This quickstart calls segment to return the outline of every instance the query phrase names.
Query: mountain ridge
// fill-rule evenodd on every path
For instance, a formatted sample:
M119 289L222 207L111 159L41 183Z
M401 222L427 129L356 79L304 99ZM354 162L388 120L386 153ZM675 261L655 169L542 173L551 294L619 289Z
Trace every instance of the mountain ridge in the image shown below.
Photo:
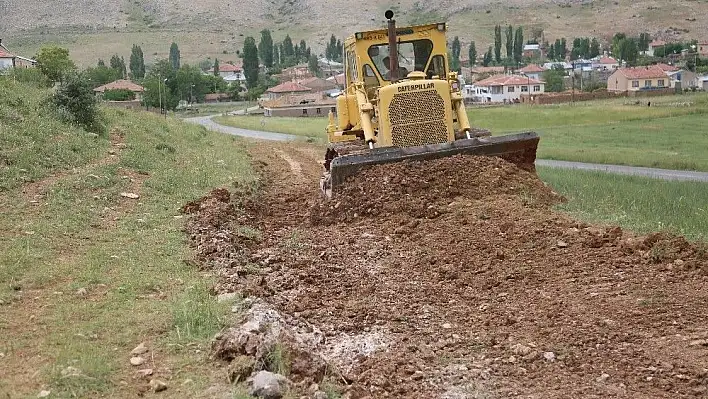
M560 37L591 36L607 41L615 32L622 31L631 35L646 32L666 40L708 40L708 0L638 0L514 0L503 2L496 0L445 0L427 3L414 0L402 0L384 5L368 0L357 3L355 7L348 0L223 0L205 0L198 2L187 0L117 0L111 1L89 0L4 0L0 5L0 36L11 49L26 56L32 56L43 43L55 43L67 47L79 64L93 64L99 58L105 59L116 53L128 56L133 43L141 45L149 61L166 57L172 41L178 42L185 61L194 62L207 58L235 59L246 35L258 37L259 30L267 28L272 31L275 40L281 40L287 32L295 40L305 39L317 53L322 53L330 34L343 38L358 30L377 28L385 26L384 11L388 8L394 10L398 24L447 21L451 36L458 35L465 47L474 40L480 54L493 42L493 29L495 24L523 26L527 39L532 30L543 33L546 40L552 41Z

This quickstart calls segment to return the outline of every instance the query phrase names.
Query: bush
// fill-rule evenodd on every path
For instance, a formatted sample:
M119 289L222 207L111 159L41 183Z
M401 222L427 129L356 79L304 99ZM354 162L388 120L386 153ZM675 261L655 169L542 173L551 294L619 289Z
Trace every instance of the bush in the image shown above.
M94 132L99 134L104 132L104 128L100 122L100 118L98 104L89 81L79 74L72 74L67 76L50 100L55 107L61 118L70 123L81 126L88 131Z
M135 99L135 95L132 91L125 89L118 89L116 90L108 90L104 92L103 96L104 100L111 101L129 101Z
M48 88L52 86L52 84L46 76L37 68L14 68L7 74L7 78L19 82L31 85L31 86L39 88Z

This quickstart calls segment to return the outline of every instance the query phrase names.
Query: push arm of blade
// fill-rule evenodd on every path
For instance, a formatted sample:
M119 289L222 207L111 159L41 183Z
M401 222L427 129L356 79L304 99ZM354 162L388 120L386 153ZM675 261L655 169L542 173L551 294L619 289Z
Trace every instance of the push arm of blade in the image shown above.
M460 132L464 131L468 140L470 137L470 133L471 127L469 121L464 104L462 98L456 99L453 98L453 106L454 106L458 122L460 127Z
M376 140L372 123L373 105L369 102L363 87L356 89L357 101L359 105L360 118L361 126L365 137L365 141L369 144L370 148Z

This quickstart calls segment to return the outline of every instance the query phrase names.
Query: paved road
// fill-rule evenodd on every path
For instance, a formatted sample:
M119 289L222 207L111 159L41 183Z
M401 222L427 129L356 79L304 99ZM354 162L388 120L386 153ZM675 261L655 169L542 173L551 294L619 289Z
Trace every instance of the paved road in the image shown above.
M667 180L708 182L708 172L701 172L663 169L618 165L598 164L575 162L550 160L536 159L536 166L544 166L560 168L599 171L627 175L633 175Z
M708 172L700 172L662 169L616 165L599 164L537 159L535 165L569 169L576 169L607 172L611 173L627 175L633 175L667 180L684 181L693 181L708 182ZM302 140L303 137L288 134L258 131L236 128L222 125L213 121L211 116L184 119L187 121L200 124L204 126L208 129L229 134L265 140L284 141Z
M280 133L257 131L232 127L219 124L213 121L211 116L202 116L204 117L185 118L184 120L188 122L200 124L210 130L216 131L228 134L264 140L283 141L303 140L303 137L294 135Z

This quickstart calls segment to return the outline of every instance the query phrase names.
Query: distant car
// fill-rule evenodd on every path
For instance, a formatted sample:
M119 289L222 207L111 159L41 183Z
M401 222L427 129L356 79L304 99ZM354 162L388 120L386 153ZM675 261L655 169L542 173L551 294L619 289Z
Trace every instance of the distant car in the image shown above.
M335 91L337 92L333 92L328 95L331 97L336 97L343 93L340 91Z

